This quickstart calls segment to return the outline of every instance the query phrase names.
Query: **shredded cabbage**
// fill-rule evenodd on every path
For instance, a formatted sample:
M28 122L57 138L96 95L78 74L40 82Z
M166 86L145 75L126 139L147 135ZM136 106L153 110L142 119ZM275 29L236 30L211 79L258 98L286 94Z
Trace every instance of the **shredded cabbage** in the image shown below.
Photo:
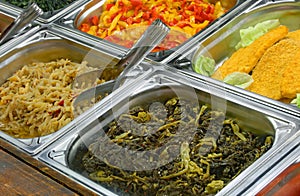
M258 38L263 35L270 30L275 28L279 26L280 24L279 20L277 19L272 19L274 20L269 20L259 23L258 22L255 26L251 26L245 29L241 29L240 32L241 41L235 46L235 48L236 50L240 48L245 47L249 45Z

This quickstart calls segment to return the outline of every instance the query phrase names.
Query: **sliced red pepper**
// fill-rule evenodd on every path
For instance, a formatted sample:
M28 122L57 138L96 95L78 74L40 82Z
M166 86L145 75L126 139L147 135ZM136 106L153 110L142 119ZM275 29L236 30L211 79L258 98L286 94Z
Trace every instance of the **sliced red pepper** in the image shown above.
M112 20L119 14L118 12L113 14L110 16L111 21Z
M186 3L186 0L182 0L181 3L181 7L179 7L179 11L181 8L184 8ZM175 0L175 2L176 2L176 1Z
M121 21L126 21L127 20L127 16L126 18L123 14L120 18Z
M125 6L124 5L123 1L119 1L119 6L121 7Z
M142 19L140 18L138 18L134 20L134 23L141 23Z
M208 14L213 14L214 12L214 6L210 5L209 5L206 10L205 12Z
M187 21L181 21L177 23L176 26L180 27L181 28L182 28L189 25L189 22Z
M195 16L201 14L203 11L203 7L199 6L196 8L196 11Z
M127 6L122 2L119 3L119 8L120 12L119 10L120 14L121 12L125 13L132 8L130 7L132 6Z
M64 106L64 100L62 100L58 102L59 107L60 106Z
M54 118L58 117L61 111L60 109L59 109L55 111L50 114L50 116L51 114L53 118Z
M126 21L128 24L129 25L133 24L133 17L128 17L126 20Z
M99 20L98 16L93 16L91 19L91 23L96 26L97 25L98 25Z
M184 10L181 15L183 16L183 20L187 19L188 20L189 20L189 16L190 17Z
M130 0L131 4L135 7L140 6L144 3L140 0Z
M153 20L157 19L159 16L159 15L157 11L157 8L158 7L154 6L151 11L151 15Z
M150 11L145 11L147 12L144 12L142 17L143 17L144 20L149 20L151 16L151 15Z
M86 23L84 23L80 25L80 30L84 32L88 32L90 28L90 25Z
M134 16L137 16L138 15L140 10L141 10L142 6L140 5L139 5L135 7L134 12Z
M112 7L115 5L112 3L108 3L110 4L106 4L106 9L108 12L111 8Z
M194 11L196 10L196 5L194 4L192 4L188 6L187 9L187 10Z
M173 19L172 23L173 21L173 25L171 26L175 26L179 21L175 19Z

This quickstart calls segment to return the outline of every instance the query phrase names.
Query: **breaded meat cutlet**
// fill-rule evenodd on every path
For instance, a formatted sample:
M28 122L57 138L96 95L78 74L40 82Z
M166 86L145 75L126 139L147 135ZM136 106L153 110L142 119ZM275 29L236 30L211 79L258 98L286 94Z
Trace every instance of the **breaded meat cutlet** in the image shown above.
M300 48L299 48L294 57L294 58L289 61L283 72L281 83L281 93L284 98L288 98L292 99L295 98L297 93L300 93Z
M300 41L300 30L295 30L297 31L292 31L288 33L286 37L289 38L299 41Z
M300 50L300 42L293 39L286 38L281 40L268 49L264 54L253 70L252 77L254 81L250 86L248 90L279 101L282 97L281 92L281 83L283 79L283 73L287 66L291 61L291 60L295 58L296 53Z
M228 75L229 74L235 72L240 72L249 73L255 66L267 49L286 36L288 32L288 28L285 26L281 25L281 26L271 30L254 41L253 43L246 47L238 49L229 59L225 61L221 67L217 69L217 70L212 76L213 78L218 79L222 79Z

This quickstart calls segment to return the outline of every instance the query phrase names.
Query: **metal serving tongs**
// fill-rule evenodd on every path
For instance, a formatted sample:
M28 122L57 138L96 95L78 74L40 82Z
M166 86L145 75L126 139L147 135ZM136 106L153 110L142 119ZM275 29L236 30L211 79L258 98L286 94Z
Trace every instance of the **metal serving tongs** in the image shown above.
M2 44L20 32L25 28L26 28L28 24L29 24L38 17L43 14L43 12L41 8L35 3L33 3L25 9L14 21L12 24L11 24L1 33L0 38L0 44Z
M73 102L73 107L75 108L84 102L89 101L98 96L99 93L104 92L109 93L120 86L123 80L131 69L134 66L138 64L166 37L170 30L169 27L164 24L160 19L157 19L149 26L140 38L135 44L121 60L117 63L116 67L124 67L124 69L121 73L115 80L111 80L88 89L83 91L77 96ZM94 77L95 73L96 72L92 71L83 74L79 76L81 82L85 80L87 81Z

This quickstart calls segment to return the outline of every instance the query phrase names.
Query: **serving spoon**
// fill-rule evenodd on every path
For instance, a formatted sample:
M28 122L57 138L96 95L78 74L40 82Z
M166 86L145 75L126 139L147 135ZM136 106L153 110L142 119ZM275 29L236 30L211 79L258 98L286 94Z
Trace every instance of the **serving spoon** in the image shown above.
M111 80L103 83L96 86L83 91L74 99L73 103L73 107L75 110L79 107L89 107L94 101L93 99L97 97L101 94L107 93L111 93L115 89L119 87L126 76L131 69L133 67L138 64L159 44L166 36L169 32L170 28L166 25L159 19L157 19L150 25L139 39L123 58L117 63L116 68L124 68L120 74L115 80ZM91 78L94 78L100 74L104 69L98 69L81 74L76 80L76 86L80 87L87 83L90 83ZM88 80L90 82L84 82Z
M1 33L0 38L0 45L2 44L17 34L29 25L32 21L38 17L43 14L43 12L41 8L35 3L33 3L27 7L14 21L13 23L12 23Z

